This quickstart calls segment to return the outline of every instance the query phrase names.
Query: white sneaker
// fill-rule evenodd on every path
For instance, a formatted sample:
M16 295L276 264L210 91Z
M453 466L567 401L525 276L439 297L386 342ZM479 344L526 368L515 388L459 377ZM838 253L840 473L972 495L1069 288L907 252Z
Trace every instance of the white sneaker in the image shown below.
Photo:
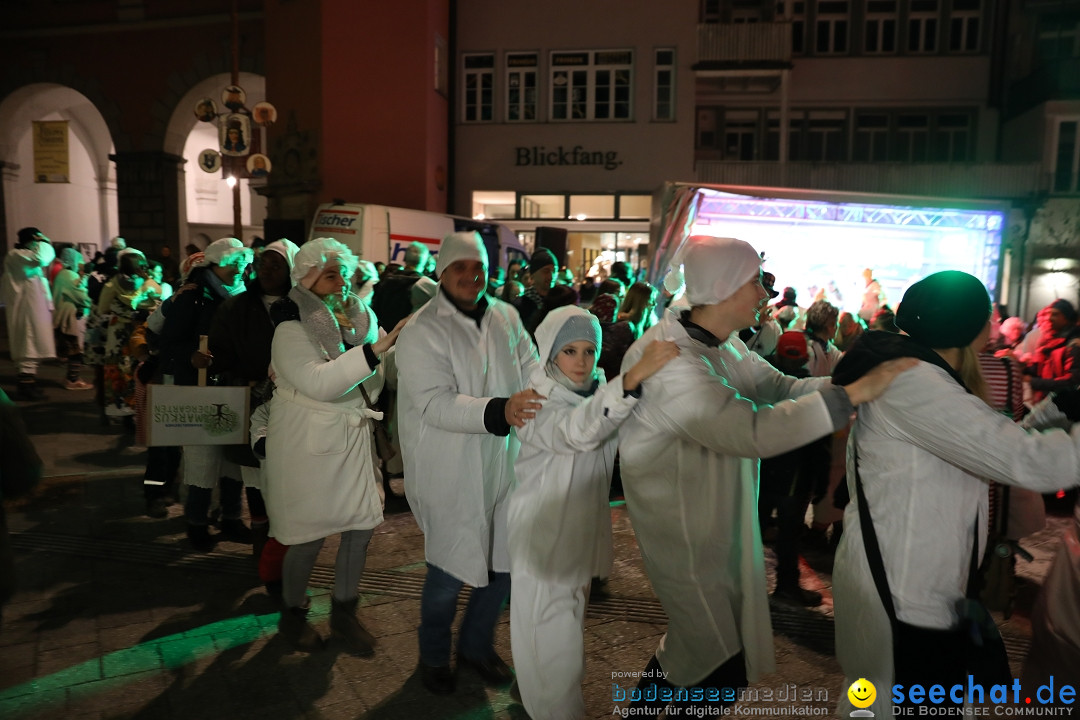
M93 389L94 385L81 379L77 379L75 380L68 380L65 385L65 389L77 391Z

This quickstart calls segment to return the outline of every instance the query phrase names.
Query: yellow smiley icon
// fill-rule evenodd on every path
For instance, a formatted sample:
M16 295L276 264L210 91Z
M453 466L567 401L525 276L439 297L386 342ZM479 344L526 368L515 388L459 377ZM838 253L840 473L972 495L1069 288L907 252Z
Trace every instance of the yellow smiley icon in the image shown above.
M857 708L864 709L873 704L876 698L876 688L871 682L864 678L861 678L852 683L847 692L848 698L852 705Z

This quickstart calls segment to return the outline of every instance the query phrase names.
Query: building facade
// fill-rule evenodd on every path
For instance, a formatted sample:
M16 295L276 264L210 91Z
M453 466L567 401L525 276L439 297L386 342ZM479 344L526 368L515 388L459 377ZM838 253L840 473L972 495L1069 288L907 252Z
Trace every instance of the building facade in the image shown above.
M527 241L558 245L579 277L619 258L642 266L648 259L654 192L664 182L675 181L1001 201L1013 208L1004 253L1003 299L1016 311L1058 295L1076 298L1076 230L1080 216L1080 0L679 0L630 4L617 0L532 4L474 0L381 3L344 0L202 0L152 3L145 0L46 1L4 4L0 26L0 160L3 233L9 246L20 225L39 225L59 239L93 247L120 233L137 245L178 247L231 233L231 205L221 175L197 171L199 153L215 140L192 113L194 104L238 78L252 101L267 100L277 108L278 120L265 130L272 170L266 179L243 180L243 235L305 236L316 204L341 199L479 216L507 223ZM70 128L70 183L38 183L33 171L32 121L66 120Z

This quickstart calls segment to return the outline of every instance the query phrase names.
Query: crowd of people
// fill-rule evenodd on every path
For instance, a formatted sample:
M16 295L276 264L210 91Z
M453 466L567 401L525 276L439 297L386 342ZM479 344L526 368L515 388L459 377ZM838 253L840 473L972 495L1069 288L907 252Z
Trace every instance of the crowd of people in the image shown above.
M262 244L256 251L229 237L188 256L172 284L154 276L144 254L117 241L96 264L27 227L8 256L2 286L20 400L35 400L37 362L56 355L68 361L67 388L97 388L102 411L143 432L147 385L194 385L203 370L213 383L252 388L250 446L149 447L144 484L147 514L164 518L183 480L188 540L197 551L210 551L220 537L253 544L264 582L281 599L280 635L297 651L317 652L326 641L308 617L307 583L325 539L340 534L329 631L358 655L371 656L377 640L358 618L358 588L373 531L382 522L392 469L375 430L388 428L401 456L406 498L424 536L426 565L418 629L421 683L436 695L455 692L456 667L470 667L491 685L508 685L533 719L583 717L584 619L590 592L612 572L610 493L623 493L649 578L668 618L668 630L642 673L637 704L656 714L671 702L711 706L731 703L713 690L744 687L774 668L763 543L776 542L776 599L799 605L820 605L821 593L800 586L799 545L818 533L836 546L835 599L838 657L850 681L948 683L968 672L956 628L991 527L1015 539L1039 527L1040 493L1080 484L1080 430L1065 431L1080 414L1077 313L1066 299L1049 304L1030 333L1015 319L1001 322L981 281L963 272L936 272L910 287L894 313L869 269L860 310L844 313L822 295L803 310L792 287L780 294L758 251L739 239L693 236L684 242L661 289L637 280L627 263L614 263L607 278L577 286L548 248L496 270L476 232L449 234L434 256L419 242L406 249L403 266L377 267L332 239ZM509 599L514 670L494 649L495 625ZM462 585L473 587L455 643L452 628ZM879 693L874 712L891 714L889 693ZM93 386L79 377L83 362L96 368ZM241 520L245 496L252 526Z

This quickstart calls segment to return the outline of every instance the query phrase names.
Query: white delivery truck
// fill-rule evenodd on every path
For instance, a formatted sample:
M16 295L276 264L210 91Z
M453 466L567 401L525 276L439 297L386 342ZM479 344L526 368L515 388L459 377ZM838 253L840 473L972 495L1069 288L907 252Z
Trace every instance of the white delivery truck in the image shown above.
M412 242L422 242L435 255L444 236L457 231L476 230L483 239L489 255L489 267L506 267L511 260L527 257L527 252L511 229L498 223L480 221L438 213L369 204L329 203L318 206L308 238L329 237L341 241L362 259L374 262L403 263L405 251Z

